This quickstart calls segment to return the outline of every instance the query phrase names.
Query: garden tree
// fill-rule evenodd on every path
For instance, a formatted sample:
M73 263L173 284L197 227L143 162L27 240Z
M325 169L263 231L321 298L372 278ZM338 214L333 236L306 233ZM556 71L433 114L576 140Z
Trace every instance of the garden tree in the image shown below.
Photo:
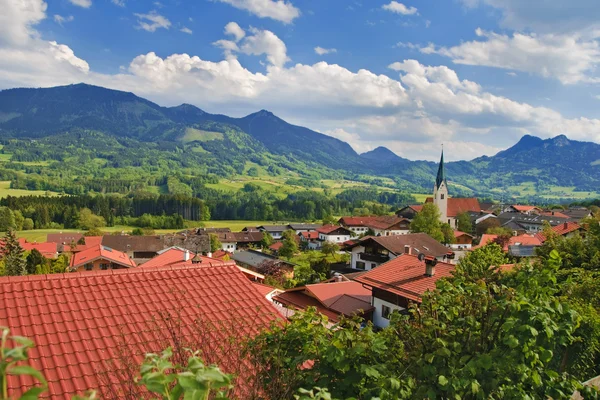
M26 266L27 274L35 274L38 268L42 268L47 263L47 259L36 249L33 249L26 258Z
M337 221L334 216L330 215L327 215L323 217L322 221L322 225L332 225L337 223Z
M460 213L456 216L457 224L457 230L467 233L471 234L473 230L473 225L471 221L470 215L466 212L462 212L464 213Z
M489 227L485 233L494 235L511 237L513 236L513 232L508 228L503 227L499 226L494 226L496 227Z
M469 252L459 261L455 271L466 280L470 280L477 281L481 279L488 281L502 277L497 273L500 266L507 264L509 260L498 244L492 243Z
M132 230L131 235L136 236L142 236L144 235L144 231L140 228L136 228Z
M220 249L222 248L222 244L217 234L211 233L209 234L210 240L210 246L211 252L215 252Z
M444 235L441 228L440 215L438 207L432 203L425 203L420 212L416 214L411 223L410 228L411 232L416 233L422 232L427 234L441 243L444 239Z
M340 246L336 243L327 241L322 242L321 252L325 255L330 255L334 259L336 255L339 250L340 250Z
M0 253L4 254L5 275L10 276L19 276L27 274L27 265L24 256L24 251L20 245L13 230L9 230L0 248Z
M261 247L264 249L268 248L270 246L274 243L274 240L270 233L266 232L268 231L263 231L262 234L262 239L260 243Z
M24 218L23 214L19 210L15 210L13 211L15 223L14 229L18 231L23 230Z
M475 229L475 233L478 237L485 233L490 233L487 231L493 228L500 227L500 223L497 218L491 217L490 217L486 219L477 224Z
M349 398L374 399L410 398L410 382L400 377L403 366L403 342L394 335L375 332L370 324L363 328L359 319L344 320L330 328L328 319L311 307L305 313L297 313L292 316L289 324L276 324L269 330L250 340L247 347L253 364L257 371L258 381L268 399L288 399L301 388L318 386L323 388L327 387L333 398L345 399Z
M79 213L79 227L86 230L90 230L94 228L106 227L106 221L103 217L96 215L88 208L82 208Z
M454 230L452 228L449 223L445 223L441 224L441 230L443 235L443 239L442 243L447 244L451 244L455 242Z
M85 238L86 237L99 236L103 236L104 234L104 232L98 228L92 228L88 230L84 233ZM77 242L81 242L82 240L83 239L84 240L83 244L85 244L85 239L83 238L82 238Z
M475 280L459 270L451 280L438 280L436 291L425 293L421 307L412 306L409 316L393 315L390 329L405 341L407 373L415 382L414 398L461 398L465 399L488 398L568 398L580 385L575 377L565 373L560 367L560 355L573 340L580 318L568 305L555 297L559 289L555 279L560 261L558 254L554 252L550 261L538 266L523 266L504 278L482 279Z
M10 208L6 207L0 207L0 232L5 232L12 229L16 228L14 212Z
M34 229L34 223L32 219L30 218L24 218L23 224L22 226L22 230L30 230Z
M282 257L289 259L293 257L299 250L298 245L297 238L294 230L285 230L282 235L283 239L282 242L282 246L277 253Z

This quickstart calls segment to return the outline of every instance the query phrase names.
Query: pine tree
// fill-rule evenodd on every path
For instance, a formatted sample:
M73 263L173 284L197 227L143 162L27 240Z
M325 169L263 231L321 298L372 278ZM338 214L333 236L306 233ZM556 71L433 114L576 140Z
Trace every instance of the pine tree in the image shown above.
M10 276L18 276L27 274L27 264L25 258L23 257L24 251L20 245L13 230L9 230L5 238L2 248L4 255L5 271L5 275Z

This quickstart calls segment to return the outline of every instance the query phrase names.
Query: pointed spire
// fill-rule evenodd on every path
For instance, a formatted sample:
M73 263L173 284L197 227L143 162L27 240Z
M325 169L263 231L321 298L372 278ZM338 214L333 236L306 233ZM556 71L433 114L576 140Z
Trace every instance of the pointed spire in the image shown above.
M437 174L436 181L436 188L438 188L439 189L443 181L446 185L447 186L445 171L444 163L444 159L443 148L442 149L441 157L440 161Z

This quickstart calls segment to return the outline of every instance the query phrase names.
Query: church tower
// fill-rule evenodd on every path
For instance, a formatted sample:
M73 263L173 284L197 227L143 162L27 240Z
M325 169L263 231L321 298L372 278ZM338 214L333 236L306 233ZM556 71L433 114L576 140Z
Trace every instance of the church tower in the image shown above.
M444 157L442 149L441 159L439 165L434 188L433 197L433 203L437 206L439 210L441 215L440 220L443 224L448 222L447 210L448 204L448 188L445 174Z

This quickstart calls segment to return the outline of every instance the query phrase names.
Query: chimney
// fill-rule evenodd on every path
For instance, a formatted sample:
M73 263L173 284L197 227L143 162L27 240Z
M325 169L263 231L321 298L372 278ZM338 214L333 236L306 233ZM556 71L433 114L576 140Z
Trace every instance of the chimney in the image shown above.
M186 261L190 260L190 254L189 250L185 250L184 257L184 261L188 262Z
M342 275L336 272L334 275L334 281L337 282L342 282L343 277L342 276Z
M207 255L207 257L212 258L212 252L208 252Z
M564 229L568 229L568 223L566 222L564 222Z
M432 257L427 257L425 260L425 268L426 266L425 272L425 276L430 277L434 276L435 274L435 267L437 263L436 259Z
M411 245L405 245L404 248L404 254L410 255L412 254L412 250L410 246Z

